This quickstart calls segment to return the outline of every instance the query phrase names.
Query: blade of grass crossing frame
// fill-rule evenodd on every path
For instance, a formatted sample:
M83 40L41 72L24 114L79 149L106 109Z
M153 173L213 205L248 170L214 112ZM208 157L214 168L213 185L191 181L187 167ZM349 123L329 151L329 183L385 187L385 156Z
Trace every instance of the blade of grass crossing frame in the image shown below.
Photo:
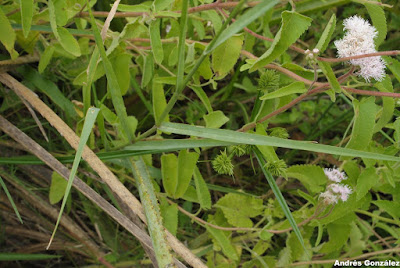
M299 240L304 250L306 250L303 238L299 229L283 196L280 190L271 174L263 167L266 163L261 152L260 152L258 148L255 147L253 150L261 168L274 194L285 215Z
M165 230L162 223L162 219L160 209L156 197L155 191L146 166L141 156L136 162L132 158L129 162L139 190L140 197L145 213L148 225L148 229L151 237L157 261L159 267L175 267L170 247L167 241Z
M201 126L193 126L184 124L164 122L159 128L161 131L178 134L205 138L234 143L257 145L263 145L274 146L283 148L296 149L308 151L324 153L344 156L359 157L378 160L394 161L398 162L400 161L400 157L364 151L321 144L315 144L314 142L306 141L300 141L260 135L256 134L239 132L231 130L206 128Z
M63 211L65 207L67 199L71 190L72 184L77 171L78 166L80 162L84 147L89 137L95 121L98 114L100 110L97 108L90 108L86 115L85 120L77 150L71 170L66 189L63 199L58 218L53 232L48 245L46 249L48 250L51 244L62 216Z
M128 118L125 105L122 96L121 90L111 63L108 58L98 29L91 9L89 7L90 22L91 22L96 44L100 54L104 67L107 79L108 87L109 92L110 92L113 105L122 125L122 129L123 128L127 136L129 141L132 141L134 137L134 133L131 132L128 121Z
M13 200L11 195L8 190L3 180L0 175L0 183L4 191L10 202L12 207L16 214L16 215L21 223L22 225L23 223L23 222L18 210Z

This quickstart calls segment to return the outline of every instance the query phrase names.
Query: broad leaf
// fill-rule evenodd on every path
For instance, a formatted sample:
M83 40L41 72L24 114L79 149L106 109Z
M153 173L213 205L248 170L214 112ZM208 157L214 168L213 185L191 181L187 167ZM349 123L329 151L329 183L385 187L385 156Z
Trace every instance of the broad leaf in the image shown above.
M167 105L166 99L162 84L155 82L153 82L152 87L152 92L153 112L156 123L157 124L161 123L160 121L160 117L164 110ZM167 115L164 120L164 122L168 122L169 120L169 116Z
M33 13L34 5L34 1L32 0L20 0L21 8L21 17L23 32L25 38L27 38L30 31L31 26L32 22Z
M51 178L51 183L49 193L49 200L51 204L55 204L62 200L63 197L68 183L63 177L56 172L53 172Z
M376 4L372 3L364 2L364 4L372 20L373 26L377 29L378 33L378 35L375 39L375 43L376 47L380 47L378 46L385 40L387 33L387 25L386 20L385 13L382 7Z
M239 58L243 43L244 38L242 34L238 36L233 36L217 47L212 53L212 67L216 75L216 79L221 79L225 77L228 73L234 66Z
M376 124L374 128L374 133L379 131L380 130L388 124L391 120L392 119L395 107L395 101L393 98L389 97L382 97L383 105L382 111L379 119ZM384 92L393 92L393 86L391 80L389 76L386 76L384 80L375 84L376 88L378 88L379 91Z
M12 59L15 59L18 55L14 48L14 44L16 39L16 36L14 31L8 19L1 8L0 9L0 40L9 53Z
M287 50L290 45L291 45L307 30L311 23L312 19L298 13L291 11L283 11L282 14L282 25L280 29L276 35L273 42L268 50L251 66L250 71L253 71L258 69L273 61Z
M156 19L151 22L149 28L150 37L151 45L155 61L160 65L163 60L164 56L164 52L161 41L160 32L160 23L161 19Z
M324 190L324 186L327 182L327 178L322 168L318 166L314 165L295 165L288 168L286 172L287 176L298 179L307 189L309 192L314 194L322 192Z
M208 114L203 116L204 119L206 123L206 127L211 128L219 128L229 121L229 118L224 115L223 112L218 110L219 111L214 111Z
M330 64L331 63L319 61L318 64L326 77L327 77L329 83L331 87L336 93L340 93L341 92L341 88L339 83L334 73Z
M357 197L357 201L359 200L366 195L369 190L377 183L379 178L374 167L369 167L362 171L358 178L357 183L356 193Z
M330 42L331 38L336 26L336 18L335 14L333 14L330 19L323 32L315 48L319 50L319 53L323 53L326 49Z
M273 92L265 94L265 95L259 98L262 100L264 100L273 99L289 95L299 93L303 93L307 91L303 82L294 82L289 85L281 88Z
M202 209L210 209L211 207L211 196L206 183L203 178L198 168L196 166L194 172L193 176L196 188L196 189L198 200Z

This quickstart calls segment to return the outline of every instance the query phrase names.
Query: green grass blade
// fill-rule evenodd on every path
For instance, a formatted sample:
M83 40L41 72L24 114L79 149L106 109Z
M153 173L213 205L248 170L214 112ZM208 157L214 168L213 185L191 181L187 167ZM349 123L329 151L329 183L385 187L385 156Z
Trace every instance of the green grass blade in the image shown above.
M274 146L283 148L294 149L338 155L356 157L361 157L371 159L393 161L400 162L400 157L368 152L352 149L338 147L313 143L308 141L299 141L259 135L255 134L238 132L230 130L218 129L212 129L199 126L192 126L184 124L172 123L163 123L159 129L163 131L178 134L199 137L235 143L257 145L263 145Z
M34 1L32 0L22 0L20 1L21 11L21 17L23 29L23 33L25 38L27 38L30 31L31 26L32 22L34 7Z
M33 254L15 253L0 253L0 261L30 261L45 260L57 258L63 257L60 255L40 254Z
M210 44L206 49L204 53L208 54L214 50L217 47L235 34L237 33L249 24L259 17L265 14L269 10L275 6L279 1L277 0L271 1L261 1L261 3L252 8L240 17L220 34L216 39L216 41Z
M16 215L21 223L22 225L23 223L23 222L18 210L13 200L11 195L8 190L3 180L0 175L0 184L5 192L6 195L10 202L12 207L16 214Z
M186 40L187 20L187 16L188 0L183 0L182 3L182 8L180 22L180 30L178 48L178 59L177 74L176 83L177 89L179 89L183 87L183 82L185 63L185 44Z
M107 56L101 37L91 10L89 9L90 18L90 22L91 22L96 44L100 54L104 67L107 79L109 93L110 93L113 105L122 125L122 127L127 136L129 141L133 141L134 135L129 127L128 118L120 87L118 83L116 75L114 71L111 63Z
M278 202L282 209L284 213L300 242L303 247L306 251L303 238L299 229L283 196L280 190L270 172L265 169L264 166L266 163L261 152L260 152L258 148L254 147L253 151L255 154L261 168L273 192L276 197Z
M137 161L130 160L130 165L138 187L141 201L145 212L149 231L159 268L160 267L175 267L170 247L167 241L165 230L162 223L162 219L160 209L156 197L154 188L145 164L142 158Z
M61 219L62 214L66 204L67 199L71 190L72 185L77 171L78 166L80 162L84 147L89 137L95 121L98 114L100 110L97 108L90 108L86 115L85 120L77 150L68 181L68 182L61 206L59 215L55 227L48 245L46 250L48 250L50 246L56 232L58 226Z
M188 139L182 140L184 139L165 139L167 140L149 141L140 141L126 147L123 149L128 150L138 151L145 150L177 150L193 148L206 147L227 146L236 144L228 142L206 139L196 140Z

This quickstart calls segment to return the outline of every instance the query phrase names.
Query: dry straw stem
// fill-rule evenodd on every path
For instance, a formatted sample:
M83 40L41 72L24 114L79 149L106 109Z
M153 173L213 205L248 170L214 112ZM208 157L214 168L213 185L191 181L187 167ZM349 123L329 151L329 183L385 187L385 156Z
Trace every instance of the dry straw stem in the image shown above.
M140 242L154 253L152 246L151 239L147 233L131 221L97 193L76 176L72 185L90 200L101 208L106 213L137 238ZM0 128L11 137L25 147L25 149L35 155L63 177L68 180L70 173L69 169L65 167L65 166L38 144L24 133L9 122L0 115ZM66 223L68 228L71 224L70 222L65 222L65 215L61 222L62 227ZM174 260L179 267L186 267L177 260ZM93 245L89 244L88 248L92 250L98 249L97 247L93 248ZM74 234L86 233L69 230ZM103 255L96 254L99 259ZM55 215L55 219L57 219L58 211Z
M7 73L2 73L0 76L0 82L1 82L17 92L39 112L67 141L76 151L79 142L79 138L72 129L45 104L38 98L38 96ZM136 198L118 179L89 147L85 146L82 156L86 161L98 174L102 179L121 200L123 202L144 222L146 222L145 215L141 203ZM166 230L167 238L171 246L177 254L183 258L187 263L194 267L206 267L199 258L195 255L175 237L171 233Z
M1 176L5 179L16 188L18 189L18 193L23 199L27 201L43 213L54 220L56 220L60 211L38 196L35 195L31 192L22 187L9 175L2 169L0 169ZM61 226L67 230L70 235L86 246L90 253L99 258L105 255L83 230L68 216L64 215L60 224ZM11 131L15 131L14 126L1 116L0 117L0 125L1 129L8 134L7 132Z

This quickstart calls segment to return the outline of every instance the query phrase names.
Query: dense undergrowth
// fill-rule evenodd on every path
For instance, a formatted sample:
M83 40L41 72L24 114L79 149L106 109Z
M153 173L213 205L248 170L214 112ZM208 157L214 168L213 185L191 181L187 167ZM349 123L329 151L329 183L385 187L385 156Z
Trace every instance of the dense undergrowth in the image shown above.
M158 0L154 1L55 1L0 1L0 184L0 267L138 267L156 265L160 267L184 266L203 267L331 267L337 261L399 261L400 215L399 175L400 121L399 103L400 67L398 45L400 38L400 7L397 1L337 0L261 1Z

